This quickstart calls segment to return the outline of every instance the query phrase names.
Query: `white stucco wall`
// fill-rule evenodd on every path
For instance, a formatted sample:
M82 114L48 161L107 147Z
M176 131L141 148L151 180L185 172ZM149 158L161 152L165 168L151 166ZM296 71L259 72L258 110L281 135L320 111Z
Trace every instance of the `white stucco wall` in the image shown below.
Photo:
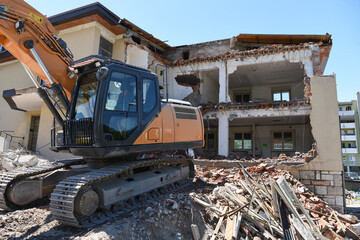
M334 74L329 76L324 76L312 77L310 81L312 96L311 98L312 110L310 117L310 121L313 135L317 145L316 149L318 153L317 157L301 169L304 170L321 170L325 171L329 170L336 171L342 171L343 169L341 150L340 125L339 121L336 82L336 78Z
M19 61L15 60L10 62L0 64L0 88L1 96L4 90L32 87L33 84L23 69ZM24 124L26 118L26 113L24 112L12 110L8 104L3 97L0 97L0 131L6 130L10 131L14 131L13 135L17 135L21 136L25 135L25 132L17 130L18 126Z
M86 24L76 27L76 29L72 29L60 31L58 35L60 37L65 41L72 52L75 60L80 59L86 57L90 55L98 54L100 40L101 30L96 24L90 25Z

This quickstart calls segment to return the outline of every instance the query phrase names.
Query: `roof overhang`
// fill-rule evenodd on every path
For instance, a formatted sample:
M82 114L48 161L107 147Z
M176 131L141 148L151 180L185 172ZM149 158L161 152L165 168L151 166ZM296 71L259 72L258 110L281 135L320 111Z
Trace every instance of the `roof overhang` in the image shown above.
M37 91L35 87L34 87L22 89L17 90L13 89L3 91L3 97L9 105L11 109L25 112L28 111L32 111L39 110L41 109L42 101L38 94L37 95Z
M320 42L331 45L332 43L331 35L330 34L320 35L291 35L271 34L240 34L236 36L236 39L241 42L248 43L252 43L273 44L298 44L302 43L313 42L317 43Z
M123 34L130 30L138 34L149 41L150 41L165 49L170 48L170 46L164 42L158 39L151 34L145 31L128 20L124 18L122 19L100 3L96 1L96 3L91 4L78 8L62 13L49 17L50 22L52 23L56 30L61 30L95 21L96 21L104 26L116 35Z

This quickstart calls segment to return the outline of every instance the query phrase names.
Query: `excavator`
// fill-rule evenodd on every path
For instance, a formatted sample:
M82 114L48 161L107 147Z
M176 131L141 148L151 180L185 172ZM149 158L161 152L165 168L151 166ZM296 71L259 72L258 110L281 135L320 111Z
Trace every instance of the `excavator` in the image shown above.
M202 115L198 108L192 107L190 103L163 98L160 93L161 87L157 75L146 69L136 67L117 60L95 55L74 61L70 50L62 39L55 36L55 29L46 17L22 0L0 0L0 44L20 61L36 88L39 95L51 112L61 129L53 128L51 132L52 151L67 151L80 158L53 162L23 170L0 173L0 208L9 211L29 207L50 195L50 209L54 217L63 224L78 227L85 227L100 223L124 209L126 203L163 189L180 185L192 178L194 174L194 168L191 159L183 157L139 158L139 154L158 151L175 150L202 147L204 143L204 131Z

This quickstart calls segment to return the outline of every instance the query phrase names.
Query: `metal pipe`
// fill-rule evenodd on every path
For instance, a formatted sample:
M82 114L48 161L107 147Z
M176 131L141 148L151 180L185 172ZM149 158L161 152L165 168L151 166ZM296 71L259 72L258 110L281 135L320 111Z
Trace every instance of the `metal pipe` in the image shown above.
M41 69L44 73L46 77L52 86L55 83L52 78L50 74L43 63L41 59L37 53L34 48L31 48L29 49L36 61L39 65Z
M56 95L57 96L64 107L66 109L68 109L69 105L69 102L66 96L63 91L61 84L59 84L55 83L51 76L46 67L39 56L34 48L34 41L32 40L28 40L24 42L24 44L25 48L29 49L29 50L40 67L43 72L50 83L51 87L54 91Z
M21 62L22 65L26 72L27 73L34 84L36 88L40 88L40 85L33 74L30 69Z

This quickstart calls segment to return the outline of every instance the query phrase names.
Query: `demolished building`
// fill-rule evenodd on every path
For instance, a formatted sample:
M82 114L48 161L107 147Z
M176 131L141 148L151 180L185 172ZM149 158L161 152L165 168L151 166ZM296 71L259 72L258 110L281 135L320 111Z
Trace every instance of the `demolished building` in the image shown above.
M158 74L163 86L164 97L188 101L197 106L201 107L204 114L204 123L206 144L203 151L227 157L236 156L240 158L277 158L281 153L293 157L297 152L306 153L316 144L315 155L307 164L289 170L314 192L340 211L344 209L343 168L341 158L341 150L335 75L322 76L331 50L332 40L330 35L275 35L241 34L232 38L184 46L172 47L148 33L126 19L121 19L101 4L96 3L53 16L49 18L57 31L57 35L65 40L77 59L94 54L100 54L120 60L129 64L149 69ZM10 114L0 118L1 131L13 131L15 136L21 136L25 139L23 145L48 157L61 157L48 149L53 121L49 111L36 95L35 90L19 62L3 51L0 55L0 72L2 79L1 89L4 93L0 105L1 111ZM158 64L167 68L157 68ZM10 111L9 106L13 109L18 111Z

